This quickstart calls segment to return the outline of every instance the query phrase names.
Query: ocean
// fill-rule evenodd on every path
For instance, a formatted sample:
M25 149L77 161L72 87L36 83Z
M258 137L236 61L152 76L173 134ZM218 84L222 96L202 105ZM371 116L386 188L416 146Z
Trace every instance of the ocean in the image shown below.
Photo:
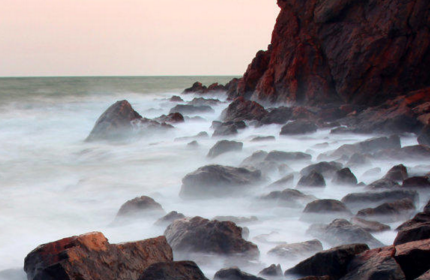
M206 158L208 151L220 139L210 138L198 140L199 146L193 149L187 146L188 141L178 141L177 138L195 135L203 131L213 134L212 120L218 120L223 110L228 106L225 95L215 95L209 97L221 99L222 103L213 107L214 112L199 115L201 120L188 120L169 132L115 143L97 142L84 142L99 116L111 105L119 100L128 100L136 111L144 117L153 118L166 114L177 104L169 101L171 96L178 95L197 80L207 85L216 82L224 84L234 77L67 77L37 78L0 78L0 279L26 279L22 269L25 256L38 245L71 236L93 231L101 231L113 243L141 240L162 235L165 229L153 226L154 220L147 220L119 226L111 224L119 209L126 201L146 194L161 204L167 213L174 210L189 216L199 216L210 218L220 215L257 216L259 222L248 225L251 240L259 246L261 255L259 263L249 268L248 272L255 273L273 263L280 263L284 269L296 264L267 255L267 251L280 242L294 243L314 239L306 234L309 224L299 220L300 212L288 208L259 206L258 197L271 191L264 187L283 176L280 172L274 172L267 177L266 183L251 197L205 200L185 201L178 197L182 177L204 165L215 164L239 166L242 160L259 150L270 151L274 150L306 152L312 155L312 163L318 162L317 158L321 153L338 148L342 145L370 139L371 135L332 135L329 129L322 129L311 135L284 137L279 136L281 125L271 125L260 127L251 126L236 136L235 140L245 143L242 151L222 155L214 159ZM351 168L361 182L368 183L380 178L397 162L374 161L368 165ZM336 187L328 181L326 188L312 192L316 197L340 199L348 193L366 191L363 187ZM210 264L200 264L208 279L225 265L214 261ZM373 235L385 244L391 244L397 234L394 230ZM277 137L275 142L251 142L253 137L270 135ZM411 135L403 135L402 146L416 144L416 138ZM310 163L296 162L289 166L295 173ZM380 173L368 176L362 175L373 167L381 167ZM180 95L186 101L192 100L195 95ZM408 166L416 166L423 163L411 162ZM265 236L265 242L258 236ZM300 178L296 173L295 182Z

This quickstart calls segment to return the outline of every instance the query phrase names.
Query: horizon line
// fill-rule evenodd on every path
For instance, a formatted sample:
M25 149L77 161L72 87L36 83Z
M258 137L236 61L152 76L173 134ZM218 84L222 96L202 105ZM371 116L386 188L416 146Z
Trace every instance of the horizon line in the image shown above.
M15 78L113 78L117 77L122 78L129 78L150 77L241 77L244 75L242 74L240 75L64 75L52 76L48 75L36 76L0 76L0 79Z

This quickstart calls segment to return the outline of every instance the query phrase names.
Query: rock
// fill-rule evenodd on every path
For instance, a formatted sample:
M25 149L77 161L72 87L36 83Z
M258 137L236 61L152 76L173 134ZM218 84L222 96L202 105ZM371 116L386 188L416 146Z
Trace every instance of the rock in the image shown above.
M425 240L415 241L395 246L396 249L394 257L396 261L402 269L407 279L414 279L418 277L430 269L430 264L428 260L430 256L430 238Z
M366 251L354 257L350 263L348 269L348 273L340 280L350 280L373 279L383 279L402 280L406 280L405 276L401 268L393 257L395 250L393 246L390 246Z
M213 220L224 221L228 221L232 222L236 224L245 224L254 222L258 221L258 218L256 216L246 217L227 216L217 216L213 218Z
M179 262L169 262L159 263L153 264L147 268L139 278L138 280L208 280L198 266L194 262L190 261L181 261Z
M163 115L155 119L155 121L163 123L163 122L168 123L180 123L184 122L184 118L182 114L178 113L171 113L168 115Z
M319 200L315 200L307 204L300 219L304 221L313 222L318 222L331 221L335 218L344 217L350 217L352 214L350 210L341 202L337 200L329 199L321 199Z
M405 161L403 160L428 160L430 157L430 147L421 145L415 145L413 146L409 146L403 147L399 149L393 149L383 150L375 154L375 158L389 159Z
M387 202L375 208L368 208L361 210L357 213L357 217L363 218L369 220L373 220L390 223L400 221L409 218L411 214L415 211L415 206L412 200L408 198L403 199L392 202Z
M383 178L373 182L367 186L368 188L373 189L388 189L399 188L400 186L398 183L392 180Z
M251 139L251 142L257 142L270 141L274 141L277 139L273 136L258 136Z
M332 181L333 181L333 183L340 185L346 185L353 186L357 185L358 182L356 177L355 176L351 171L349 168L345 168L337 171L336 172Z
M210 150L207 156L209 158L214 158L222 154L234 151L241 151L243 146L243 143L234 141L222 140L216 143Z
M396 245L404 244L410 242L421 240L429 239L430 237L430 221L427 222L416 222L408 226L403 225L399 226L401 227L393 244ZM430 220L430 216L429 219Z
M284 207L301 208L306 204L316 199L316 197L312 195L307 195L297 190L293 189L286 189L282 191L275 191L261 197L261 200L268 201L272 205L280 206Z
M230 257L241 257L247 259L256 259L259 255L259 251L256 245L243 239L242 236L242 229L231 222L223 222L215 220L211 221L200 217L193 217L174 221L173 223L168 226L164 234L175 253L187 254L188 253L194 253L215 254Z
M375 207L387 202L392 202L400 199L407 198L411 199L414 202L418 201L418 192L411 190L402 190L394 190L371 193L367 192L363 193L352 193L345 196L341 201L348 207L352 209L356 209L360 207L366 206L371 207Z
M369 157L359 153L354 153L348 160L347 164L345 165L350 166L361 166L369 163Z
M430 270L428 271L419 277L415 279L417 280L430 280Z
M230 136L238 134L238 130L235 124L222 124L222 125L216 128L212 136L214 137L223 136Z
M190 141L192 142L187 143L187 147L193 147L194 148L199 146L199 143L198 142L194 140L195 141Z
M264 109L265 108L256 102L246 100L242 97L241 97L234 100L227 108L223 113L223 118L225 122L232 121L240 121L249 120L247 121L254 120L259 121L269 113Z
M162 217L155 222L155 225L160 226L167 226L177 219L182 219L186 216L181 213L176 212L178 211L171 211L166 215Z
M417 140L420 145L430 146L430 126L427 124L421 131L418 136Z
M387 225L374 221L368 221L364 219L356 217L354 217L351 219L351 223L358 226L362 228L368 232L372 233L373 232L381 232L386 231L391 229L391 227Z
M324 276L309 276L298 279L299 280L332 280L332 278L330 276L326 275Z
M198 93L202 94L207 92L207 87L202 85L203 84L199 82L195 82L192 86L193 87L188 88L183 91L183 94L192 93Z
M420 176L416 177L412 177L407 179L403 181L402 188L429 188L430 186L430 181L428 177L426 176Z
M249 190L254 186L262 181L261 172L257 170L253 171L245 168L239 168L217 165L208 165L198 169L195 171L186 175L182 180L182 185L180 195L183 198L208 198L229 196L237 194L242 194Z
M95 279L118 280L137 280L142 273L151 265L156 263L173 261L173 257L172 250L163 236L146 240L115 245L109 243L102 233L98 232L94 232L78 236L75 236L63 239L50 243L41 245L28 254L24 261L24 269L27 274L27 279L32 280L41 279L45 280L64 279L69 280L75 279L90 280Z
M304 175L299 181L297 186L300 187L325 187L326 185L324 178L321 174L315 171L313 171L308 175Z
M174 113L189 114L212 113L214 113L214 111L210 106L202 105L204 106L185 105L177 105L171 109L169 113L170 114Z
M246 273L242 271L237 267L231 267L233 268L228 268L222 269L215 273L214 280L265 280L265 279Z
M184 102L184 100L179 96L174 95L174 97L173 95L170 99L171 102Z
M393 135L389 137L380 137L374 138L361 142L358 143L359 148L360 152L365 153L371 153L385 149L399 149L401 148L401 144L399 136L395 135Z
M221 103L221 101L217 99L208 99L200 97L201 98L194 98L192 101L188 102L188 105L201 106L205 106L203 105L209 106L213 106L217 105Z
M318 239L325 241L331 245L336 246L355 243L363 243L367 244L372 248L382 247L383 245L381 242L374 238L371 234L360 227L352 224L346 220L342 219L337 219L327 225L317 224L310 226L307 232L308 233Z
M342 169L342 164L333 161L331 162L327 162L323 161L325 162L320 162L316 164L309 165L309 166L301 170L300 173L303 176L309 175L312 171L315 171L325 176L332 177L338 170Z
M391 168L384 177L384 179L386 179L398 182L401 181L403 181L408 178L408 175L407 168L402 164L398 165L397 165Z
M260 124L264 125L273 124L284 124L292 118L293 114L293 109L290 107L280 107L270 110L268 114L261 119Z
M133 131L133 126L132 121L142 119L142 117L134 110L129 102L125 100L118 101L109 107L98 119L94 127L89 135L86 140L86 141L115 140L121 139L125 137Z
M305 276L328 276L332 279L337 280L344 276L347 272L348 266L355 256L369 249L369 247L365 244L352 244L350 245L344 245L320 252L298 264L285 272L285 276L294 276L298 277Z
M363 173L363 177L366 177L375 176L381 173L381 168L377 167L373 168L372 168Z
M118 221L126 219L133 219L144 218L150 216L160 216L165 214L165 212L160 204L151 198L147 196L141 196L128 201L122 205L118 212L115 220Z
M288 174L290 175L285 176L269 185L267 188L280 188L284 189L288 187L292 187L294 182L294 175L292 174Z
M285 162L292 161L311 160L312 158L313 157L309 154L300 152L292 152L274 151L269 152L264 159L266 161L270 161Z
M260 275L264 277L273 278L283 278L283 272L281 267L278 263L278 265L273 264L259 272L258 276L259 275Z
M204 131L201 132L196 135L187 137L183 137L175 138L175 141L186 141L194 139L204 139L209 137L208 133Z
M323 250L323 247L320 241L316 239L312 240L298 243L288 244L282 244L277 246L269 251L268 252L269 255L273 255L283 259L290 260L296 260L302 258L307 258Z
M312 133L316 132L318 128L314 123L309 121L303 120L299 120L288 123L282 127L280 134L281 135L296 135Z

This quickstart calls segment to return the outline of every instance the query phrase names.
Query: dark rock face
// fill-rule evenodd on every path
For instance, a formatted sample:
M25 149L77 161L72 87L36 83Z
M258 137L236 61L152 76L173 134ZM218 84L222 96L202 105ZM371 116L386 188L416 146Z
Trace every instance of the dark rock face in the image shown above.
M345 169L338 170L335 174L333 179L333 183L340 185L354 186L358 183L357 179L354 174L353 174L349 168L343 168Z
M298 120L291 122L283 126L281 130L280 135L297 135L313 133L317 131L318 129L317 125L310 121L302 120Z
M323 175L315 171L312 171L310 174L306 175L305 175L300 179L298 183L298 187L325 187L326 185Z
M400 199L407 198L411 199L413 202L418 201L418 192L411 190L390 190L392 191L387 191L372 193L352 193L345 196L341 201L346 204L349 208L356 209L364 206L375 207L380 205L386 202L392 202Z
M217 99L210 99L199 97L201 98L194 98L192 101L188 102L189 105L200 106L204 105L211 106L217 105L222 102L221 101Z
M281 267L278 263L278 265L273 264L259 272L258 276L259 275L260 275L264 277L273 278L282 278L283 276L283 272Z
M214 276L214 280L266 280L264 279L247 273L242 271L237 267L231 267L233 268L228 268L219 270Z
M269 111L269 113L261 119L260 124L264 125L271 124L284 124L288 122L293 116L293 109L290 107L278 107L280 108L275 108Z
M337 219L327 225L315 224L310 227L307 232L316 238L327 242L333 246L337 246L342 245L356 243L363 243L367 244L372 248L382 247L383 244L362 228L356 225L352 224L346 220L342 219Z
M116 220L127 218L142 218L150 216L154 216L158 215L160 216L165 214L165 213L161 205L151 198L147 196L141 196L128 201L122 205L117 215Z
M417 140L420 145L430 146L430 126L428 125L426 125L421 131L417 139Z
M222 123L221 125L216 128L212 136L214 137L223 136L232 136L238 134L238 130L237 126L233 123Z
M182 253L204 253L215 254L234 257L242 257L248 259L254 259L259 257L259 251L256 245L243 239L242 236L242 228L237 226L233 223L228 221L222 222L215 220L212 221L199 217L175 220L166 230L164 234L175 252Z
M209 113L213 113L214 111L210 106L204 105L200 106L188 105L177 105L171 109L169 113L170 114L176 113L187 114L192 114Z
M168 115L163 115L153 120L155 120L155 121L163 123L163 122L168 123L180 123L184 122L184 118L182 114L178 113L172 113Z
M398 245L403 244L414 241L429 239L430 237L430 222L423 222L421 223L415 223L409 226L401 226L401 229L400 229L396 238L394 242L394 245Z
M177 219L182 219L186 216L181 213L176 212L178 211L171 211L166 215L162 217L155 222L155 225L162 226L167 226Z
M254 120L259 121L269 113L263 107L256 102L246 100L243 98L238 98L233 101L223 113L223 118L225 122L234 121Z
M258 183L262 181L261 172L257 170L253 171L245 168L239 168L217 165L209 165L200 168L193 172L185 176L182 180L182 186L180 194L181 198L205 198L229 196L233 194L243 193L245 192Z
M382 222L389 222L387 223L399 221L409 218L415 210L415 206L412 200L406 198L392 202L388 202L381 205L375 208L368 208L361 210L357 213L357 217L358 217L370 220L374 220Z
M388 247L380 248L363 252L355 257L350 263L348 268L348 272L345 276L340 279L344 280L378 279L402 280L406 279L404 274L401 268L394 258L395 250L393 246Z
M322 199L320 200L316 200L311 202L307 204L300 219L305 221L314 222L327 222L331 221L335 218L344 217L350 217L352 214L350 210L341 202L337 200L329 199Z
M308 175L313 171L315 171L325 176L329 176L329 177L335 174L338 170L342 169L342 164L335 162L331 161L333 162L320 162L316 164L313 164L305 168L300 171L300 174L304 176Z
M269 161L286 162L290 161L311 160L312 156L309 154L301 152L290 152L276 151L272 151L267 154L267 155L264 159L264 160Z
M229 89L230 85L233 81L232 81L224 86L217 83L213 83L208 87L204 86L203 84L199 82L195 82L192 86L192 87L186 89L181 93L184 94L191 94L189 93L198 94L209 94L216 93L225 92Z
M210 150L207 156L209 158L214 158L220 155L228 152L237 151L241 151L243 146L243 143L234 141L222 140L216 143Z
M400 186L398 183L392 180L383 178L371 183L367 187L371 189L388 189L399 188Z
M198 266L194 262L190 261L181 261L179 262L169 262L159 263L153 264L147 268L139 278L138 280L208 280Z
M324 251L320 252L313 256L303 261L285 272L285 276L293 275L296 276L328 276L332 279L336 280L339 279L347 273L348 266L355 256L369 249L369 247L365 244L353 244L351 245L346 245L337 247Z
M257 142L270 141L274 141L277 139L273 136L258 136L254 138L250 141L253 142Z
M299 243L287 244L283 244L279 245L272 249L267 253L270 255L274 255L281 258L289 260L295 260L299 258L306 258L311 256L323 250L323 246L319 240L314 239L309 241Z
M399 149L384 150L380 151L374 155L375 157L384 159L405 160L428 160L430 157L430 147L421 145L416 145L412 146L409 146L403 147Z
M261 200L270 202L272 206L274 204L277 206L287 207L298 208L304 207L304 205L316 199L313 195L307 195L297 190L293 189L286 189L282 191L274 191L267 195L261 196Z
M430 264L428 260L430 256L430 238L425 240L416 241L396 246L396 251L394 257L395 259L402 269L405 275L407 280L416 278L424 273L430 269Z
M430 81L430 65L428 20L430 3L423 0L416 0L405 3L401 0L389 1L378 0L370 2L364 1L291 1L279 0L278 4L281 8L272 37L272 43L267 52L259 52L240 82L241 87L239 94L246 96L252 95L252 99L265 100L272 102L285 102L316 104L326 103L339 100L359 104L377 104L397 94L429 86Z
M430 188L430 181L428 177L426 176L420 176L416 177L412 177L407 179L403 181L402 187L405 188Z
M111 140L115 140L120 139L124 137L128 134L132 132L133 128L132 121L142 119L142 117L134 110L129 102L125 100L118 101L109 107L99 118L90 134L85 141Z
M397 165L391 168L384 177L384 179L388 179L393 181L402 182L402 181L407 179L408 177L408 175L407 168L402 164L398 165Z
M183 102L184 100L179 96L174 95L174 97L173 95L170 99L171 102Z
M24 263L24 269L29 280L57 280L61 279L68 280L74 280L79 279L86 280L95 279L118 280L137 280L142 273L151 265L156 263L173 261L173 257L172 250L164 237L159 237L142 241L114 245L109 243L102 233L96 232L67 238L39 246L26 256Z
M391 228L390 226L374 221L368 221L364 219L356 217L351 218L351 222L355 225L359 226L365 230L371 233L374 232L380 232L390 230Z

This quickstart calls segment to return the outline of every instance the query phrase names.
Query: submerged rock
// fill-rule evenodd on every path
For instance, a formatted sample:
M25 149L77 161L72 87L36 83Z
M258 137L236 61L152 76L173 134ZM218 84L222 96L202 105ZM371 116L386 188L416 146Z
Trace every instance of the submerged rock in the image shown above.
M186 114L191 114L208 113L212 113L216 112L209 106L205 105L198 106L190 105L183 105L179 104L181 105L177 105L170 110L169 114L177 113Z
M368 221L364 219L356 217L354 217L351 219L351 223L359 226L365 230L371 233L374 232L380 232L390 230L391 228L390 226L374 221Z
M185 215L176 211L172 211L167 214L159 219L155 222L155 225L160 226L167 226L177 219L181 219L185 218Z
M265 279L250 274L242 271L237 267L233 267L231 268L227 268L217 271L214 277L214 280L265 280Z
M312 171L310 174L306 175L303 176L299 181L297 185L299 187L325 187L326 185L323 175L322 175L316 171Z
M323 199L319 200L315 200L307 204L300 218L301 220L311 222L325 222L332 221L334 218L349 217L352 215L351 211L341 202L337 200L329 199Z
M312 240L298 243L288 244L281 244L272 249L267 254L272 255L288 260L296 260L302 258L306 258L311 256L323 250L323 247L320 241L316 239Z
M358 182L356 177L355 176L351 171L349 168L345 168L337 171L336 172L332 181L336 184L341 185L353 186L357 185Z
M262 196L260 200L270 202L270 206L271 205L286 207L299 208L303 207L308 203L316 199L316 197L312 195L307 195L297 190L293 189L286 189L282 191L274 191L267 195Z
M297 135L313 133L317 131L318 127L312 122L304 120L298 120L296 121L290 122L283 126L281 130L280 135Z
M126 219L135 219L144 218L150 216L160 216L165 214L165 212L160 204L153 199L147 196L141 196L128 201L124 204L121 207L117 214L115 221L119 222L120 221Z
M408 198L403 199L392 202L387 202L375 208L368 208L361 210L357 213L357 216L363 218L370 220L375 220L381 222L386 222L388 223L400 221L409 218L413 214L415 210L415 206L412 200Z
M216 143L210 150L207 156L209 158L214 158L220 155L228 152L237 151L241 151L243 146L242 142L231 141L225 140L221 140Z
M398 165L397 165L391 168L384 177L384 179L387 179L398 182L401 182L407 179L408 177L408 175L407 168L402 164Z
M327 162L323 161L316 164L313 164L306 167L301 170L300 173L303 176L309 175L312 171L315 171L325 176L331 177L332 176L338 171L342 169L342 164L333 161L331 162Z
M83 235L66 238L50 243L41 245L28 254L24 262L24 269L27 274L27 279L32 280L57 280L59 279L70 280L80 279L85 280L102 279L109 280L137 280L144 271L151 265L156 263L173 261L172 249L168 244L165 237L159 237L146 240L115 245L109 243L102 233L96 232Z

